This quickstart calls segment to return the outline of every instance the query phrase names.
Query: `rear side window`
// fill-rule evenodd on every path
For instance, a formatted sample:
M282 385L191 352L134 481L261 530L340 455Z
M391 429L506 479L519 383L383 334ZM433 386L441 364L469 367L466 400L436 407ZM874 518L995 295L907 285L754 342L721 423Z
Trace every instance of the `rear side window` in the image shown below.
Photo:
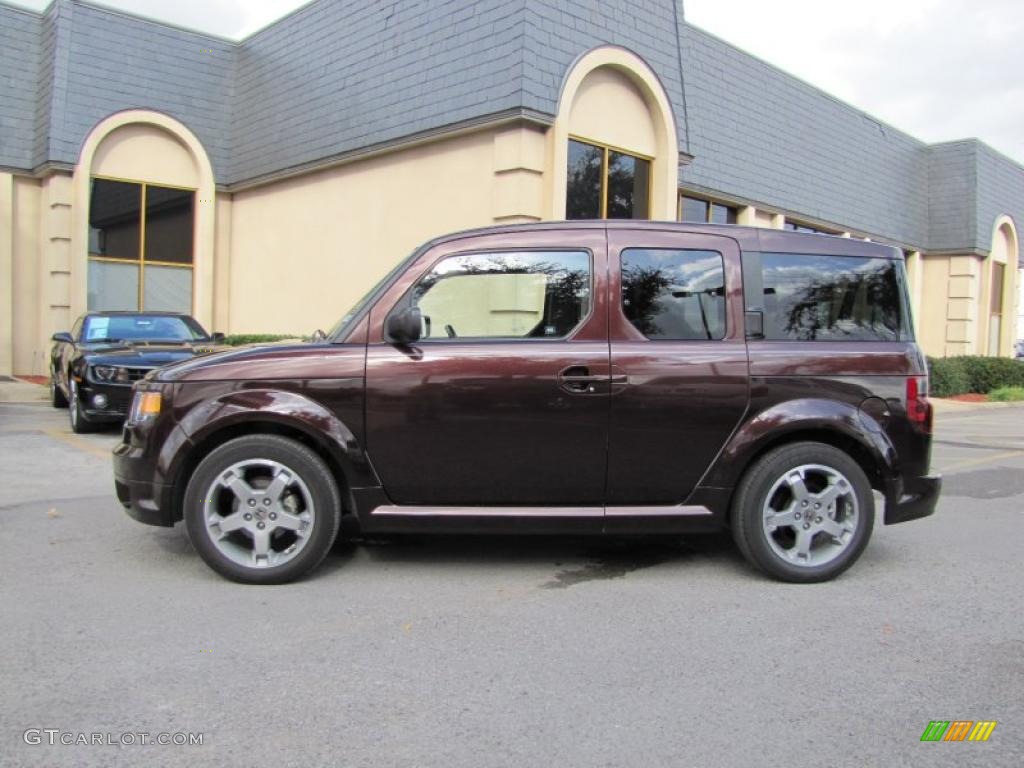
M764 338L768 340L826 341L901 341L912 340L906 297L904 268L902 262L894 259L776 253L762 253L761 258L763 284Z
M722 255L716 251L695 250L631 249L622 250L622 309L628 320L646 337L653 340L719 340L725 337L725 298L724 267Z

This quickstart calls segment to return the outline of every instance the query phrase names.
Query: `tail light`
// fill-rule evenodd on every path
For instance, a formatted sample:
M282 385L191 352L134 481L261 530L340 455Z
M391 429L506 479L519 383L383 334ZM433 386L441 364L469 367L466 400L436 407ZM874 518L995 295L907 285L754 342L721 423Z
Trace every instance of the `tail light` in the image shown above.
M928 378L911 376L906 379L906 410L909 421L924 432L930 433L932 426L932 406L928 399Z

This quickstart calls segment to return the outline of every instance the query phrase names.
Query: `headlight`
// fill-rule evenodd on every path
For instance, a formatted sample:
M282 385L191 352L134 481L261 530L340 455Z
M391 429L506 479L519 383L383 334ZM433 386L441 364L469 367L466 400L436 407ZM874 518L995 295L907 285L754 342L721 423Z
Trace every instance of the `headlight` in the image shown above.
M113 380L117 373L118 369L113 366L98 365L92 367L93 376L96 380L103 381L109 381Z
M142 424L154 420L160 412L162 403L162 398L160 392L148 391L136 391L134 394L129 414L128 422L132 424Z

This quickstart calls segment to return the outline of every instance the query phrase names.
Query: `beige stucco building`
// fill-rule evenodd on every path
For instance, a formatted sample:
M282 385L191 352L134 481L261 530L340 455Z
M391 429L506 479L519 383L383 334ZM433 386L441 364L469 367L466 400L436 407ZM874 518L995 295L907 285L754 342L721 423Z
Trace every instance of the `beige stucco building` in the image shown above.
M46 374L50 336L91 308L190 310L208 329L232 333L307 333L329 326L396 262L423 241L445 232L495 223L597 216L697 220L813 230L892 243L905 251L919 338L930 355L1010 354L1017 331L1020 256L1016 223L1024 212L1024 169L974 140L927 146L685 24L681 4L665 0L641 10L623 3L573 2L554 15L543 3L468 2L469 15L446 5L428 18L400 8L391 17L360 4L318 0L240 43L222 40L67 0L58 0L41 16L0 4L3 133L0 137L0 374ZM344 54L375 34L377 45Z

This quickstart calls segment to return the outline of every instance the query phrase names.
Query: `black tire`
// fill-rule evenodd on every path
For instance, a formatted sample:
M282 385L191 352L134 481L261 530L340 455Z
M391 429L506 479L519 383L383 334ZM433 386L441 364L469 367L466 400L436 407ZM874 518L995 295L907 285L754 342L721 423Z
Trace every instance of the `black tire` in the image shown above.
M296 441L275 435L249 435L232 440L217 448L201 461L189 481L184 498L184 519L190 540L202 559L214 570L230 580L251 584L280 584L298 579L319 565L330 550L338 534L341 515L341 500L335 479L323 460L311 449ZM315 514L305 545L289 560L280 565L246 566L236 562L220 551L211 538L205 521L207 491L219 475L237 463L259 459L277 462L286 466L305 483L314 504Z
M733 537L741 553L755 568L778 580L799 583L823 582L834 578L851 566L861 555L870 538L874 520L874 498L869 480L857 462L844 452L830 445L812 442L801 442L787 445L771 451L757 461L745 474L734 497L731 513L731 526ZM858 508L856 527L846 540L845 547L831 561L816 565L810 563L796 564L775 550L763 525L764 509L768 495L779 480L792 470L805 465L823 466L839 473L848 480Z
M69 375L69 385L71 396L68 404L69 416L69 421L72 431L77 434L91 433L96 430L96 425L89 421L88 417L84 414L78 394L78 388Z
M55 408L64 408L68 407L68 400L60 388L57 379L57 373L51 369L50 382L49 381L51 405Z

